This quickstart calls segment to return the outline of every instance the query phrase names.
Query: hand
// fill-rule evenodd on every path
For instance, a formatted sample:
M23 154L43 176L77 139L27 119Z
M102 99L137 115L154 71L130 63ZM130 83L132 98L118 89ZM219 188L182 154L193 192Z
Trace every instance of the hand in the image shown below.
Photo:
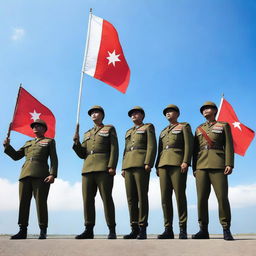
M159 178L159 171L160 170L156 169L156 174Z
M232 173L233 167L229 166L226 166L224 171L224 175L230 175Z
M121 174L125 179L125 172L126 171L122 170Z
M73 140L76 145L77 145L80 139L79 134L79 124L77 124L76 127L75 136L74 134Z
M5 148L9 146L10 144L10 139L8 137L4 140L3 145Z
M183 162L180 167L181 167L181 173L184 173L188 171L188 164Z
M151 170L151 166L146 164L144 167L146 171L150 172Z
M116 174L116 170L113 168L109 168L108 171L110 175L115 176Z
M54 183L55 179L53 175L50 175L44 179L45 184L46 183L51 183L49 184Z

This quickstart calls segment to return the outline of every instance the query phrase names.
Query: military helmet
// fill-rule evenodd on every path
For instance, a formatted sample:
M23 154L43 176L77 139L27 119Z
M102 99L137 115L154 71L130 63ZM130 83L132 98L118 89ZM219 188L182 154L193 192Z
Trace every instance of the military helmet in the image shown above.
M171 104L167 105L167 107L163 110L163 114L166 115L167 110L170 109L174 110L174 111L178 112L179 115L180 113L180 112L179 108L175 105L174 104Z
M104 109L100 106L98 105L94 105L96 106L92 106L88 111L88 115L91 116L92 111L96 110L100 111L103 115L103 118L101 119L104 119L105 115Z
M143 115L143 119L145 117L145 113L143 109L143 108L140 107L140 106L136 106L134 107L130 110L128 112L128 116L131 117L131 116L134 111L138 111L142 113Z
M203 110L207 107L215 108L217 111L218 109L215 103L210 101L207 101L207 103L206 101L200 109L201 114L203 114Z
M40 125L44 127L45 127L46 131L47 131L48 128L47 125L45 121L41 119L37 119L32 123L30 125L32 129L33 129L36 124Z

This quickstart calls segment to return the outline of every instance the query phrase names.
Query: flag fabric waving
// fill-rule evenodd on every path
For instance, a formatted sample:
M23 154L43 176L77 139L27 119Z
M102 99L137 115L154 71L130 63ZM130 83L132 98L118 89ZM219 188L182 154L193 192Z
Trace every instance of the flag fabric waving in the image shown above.
M55 127L56 121L54 116L52 112L29 93L25 89L20 87L18 94L16 106L12 123L11 130L13 130L31 137L35 137L35 136L30 126L31 123L37 119L41 119L45 121L48 127L48 129L45 135L46 137L53 138L55 137Z
M249 128L240 122L236 115L236 114L233 108L228 101L226 101L223 97L222 99L217 117L218 122L219 121L223 121L228 122L231 128L232 136L233 137L234 149L235 153L240 154L238 155L244 156L249 146L253 139L255 134L254 131Z
M125 58L119 39L118 34L114 26L107 21L101 18L94 15L90 14L87 43L87 49L85 53L84 65L83 66L83 72L110 85L123 93L125 93L129 83L130 77L130 70Z

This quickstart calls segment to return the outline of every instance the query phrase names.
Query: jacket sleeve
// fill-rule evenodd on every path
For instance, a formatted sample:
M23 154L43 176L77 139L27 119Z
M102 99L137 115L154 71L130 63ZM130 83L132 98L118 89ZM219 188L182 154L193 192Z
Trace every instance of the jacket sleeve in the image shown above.
M50 168L50 174L54 176L55 178L57 177L58 163L58 159L56 149L56 145L55 140L52 140L50 144L50 159L51 163Z
M160 159L163 148L163 143L162 142L161 135L159 136L158 151L156 160L155 167L157 170L159 163Z
M155 132L154 126L151 124L150 124L147 129L147 150L145 159L144 164L153 167L154 165L156 155L157 147Z
M108 168L112 168L116 169L117 164L118 160L119 152L118 141L116 131L114 127L112 127L110 133L110 153L108 165Z
M229 166L234 167L234 151L232 135L230 127L228 123L224 126L225 136L225 166Z
M79 141L76 145L74 142L72 149L73 147L73 149L78 156L79 157L82 159L85 159L86 157L86 143L84 140L82 144Z
M187 163L189 165L191 164L191 160L193 151L193 136L190 125L188 124L187 124L183 127L184 145L184 152L183 163Z
M196 171L197 161L199 149L199 143L198 138L196 134L196 133L195 131L194 142L193 146L192 167L194 173Z
M6 147L4 151L4 153L5 153L9 156L14 160L19 160L25 156L25 153L24 146L17 151L10 145Z

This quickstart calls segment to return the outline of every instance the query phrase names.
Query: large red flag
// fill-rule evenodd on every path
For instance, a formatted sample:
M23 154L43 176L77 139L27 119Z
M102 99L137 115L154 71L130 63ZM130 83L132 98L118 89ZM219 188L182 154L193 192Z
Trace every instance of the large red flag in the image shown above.
M125 93L129 83L130 77L130 70L125 58L119 39L118 34L114 26L107 21L99 17L90 14L90 18L88 30L87 49L84 61L83 72L110 85L123 93Z
M15 110L12 124L10 129L29 136L34 138L35 136L30 126L31 123L37 119L41 119L45 121L48 127L48 129L44 136L52 138L56 137L55 136L55 126L56 122L53 113L45 106L24 89L24 88L20 87L19 91Z
M249 128L240 122L236 115L236 114L232 106L223 98L219 109L217 121L223 121L228 122L231 128L232 136L233 137L234 149L235 153L244 156L249 146L253 139L255 134L254 131Z

